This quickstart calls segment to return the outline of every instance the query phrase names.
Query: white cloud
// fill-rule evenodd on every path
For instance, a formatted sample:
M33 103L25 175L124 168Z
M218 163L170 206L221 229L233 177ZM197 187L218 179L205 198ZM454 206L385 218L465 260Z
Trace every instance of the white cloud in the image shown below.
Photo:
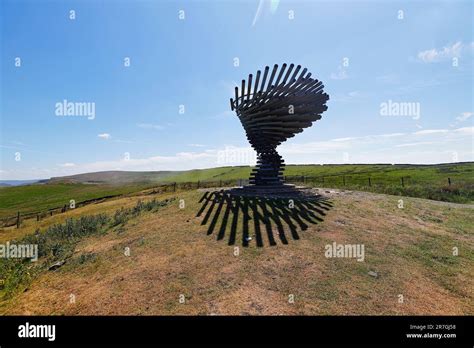
M201 144L188 144L188 146L195 147L205 147L205 145Z
M161 156L161 155L142 158L131 158L127 160L123 159L117 160L92 162L88 163L78 164L73 168L66 168L73 170L69 173L80 173L113 170L133 170L137 171L160 170L180 170L196 168L207 168L217 166L216 161L216 152L202 151L204 152L180 152L170 156ZM64 175L68 174L60 174Z
M468 119L474 115L474 113L472 112L462 112L460 116L456 117L456 119L458 122L462 122Z
M431 130L425 130L419 131L412 133L415 135L424 135L431 134L442 133L446 133L449 131L446 129L433 129Z
M321 163L410 163L445 163L453 161L453 153L457 155L457 161L472 161L474 154L469 150L474 127L467 127L451 130L435 129L410 133L393 133L355 137L338 138L327 141L298 144L283 144L279 149L285 159L286 163L296 164ZM419 141L420 135L423 135L423 141Z
M413 146L428 145L435 144L432 142L417 142L415 143L407 143L395 145L395 147L409 147Z
M73 167L77 166L75 164L70 162L66 162L66 163L61 164L58 166L65 167Z
M417 56L420 61L427 63L438 62L442 61L456 57L460 57L463 52L467 51L472 48L474 43L464 44L460 41L459 41L451 45L446 46L441 49L434 48L427 50L419 52Z
M469 135L474 135L474 127L461 127L463 128L454 129L453 132Z
M351 137L347 137L345 138L336 138L331 140L331 141L338 142L343 142L353 140L358 138Z
M393 137L402 136L406 134L404 133L391 133L387 134L379 135L382 137Z
M98 137L102 139L109 140L111 137L112 136L108 133L100 133L102 134L98 134Z
M284 157L286 164L300 164L375 163L441 163L452 162L454 152L458 161L473 161L472 140L474 132L474 127L465 127L450 130L438 129L409 133L394 133L340 138L302 143L295 143L291 140L278 147L278 151ZM33 168L14 169L0 175L3 179L33 179L109 170L127 170L142 171L165 170L184 170L209 168L227 165L240 165L247 164L240 161L239 156L243 155L247 158L251 158L254 152L249 146L243 147L227 146L222 148L210 149L203 149L197 152L179 152L173 155L159 155L142 158L134 158L86 163L64 164L51 169ZM236 157L237 163L230 162L222 163L218 160L224 149L229 151L229 158ZM421 142L420 132L423 136Z
M463 112L458 116L456 117L454 122L449 126L454 127L461 123L462 123L472 117L474 114L473 112Z

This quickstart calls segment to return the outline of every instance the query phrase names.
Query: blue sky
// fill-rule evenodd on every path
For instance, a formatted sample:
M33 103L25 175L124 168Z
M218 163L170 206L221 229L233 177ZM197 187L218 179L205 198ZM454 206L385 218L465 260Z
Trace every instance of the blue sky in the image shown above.
M473 3L469 1L180 1L6 1L1 2L1 179L33 179L100 170L180 170L252 163L253 157L239 121L230 111L229 100L233 95L234 84L268 65L287 63L300 64L325 83L325 90L331 97L321 120L279 147L287 163L440 163L473 160ZM56 115L56 103L64 101L95 103L95 117ZM419 108L417 113L382 115L381 104L389 103L408 103ZM128 56L131 66L123 64ZM238 155L222 156L223 152Z

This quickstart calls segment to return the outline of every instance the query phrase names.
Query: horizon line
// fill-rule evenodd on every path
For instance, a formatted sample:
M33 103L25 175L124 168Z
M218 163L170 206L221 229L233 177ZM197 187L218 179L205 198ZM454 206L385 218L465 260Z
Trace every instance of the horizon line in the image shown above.
M49 180L55 178L65 178L80 175L100 173L115 172L144 173L151 173L174 172L185 172L205 170L223 168L250 167L255 167L255 165L228 165L230 166L225 166L202 168L197 168L185 170L143 170L139 171L129 170L107 170L91 172L86 172L80 173L61 176L52 176L48 178L22 179L0 179L0 182L11 181L36 181ZM433 166L448 165L465 164L474 163L474 161L462 161L458 162L449 162L425 164L421 163L327 163L319 164L315 163L305 164L286 164L285 167L290 166L334 166L357 165L379 165L402 166L404 165L409 166Z

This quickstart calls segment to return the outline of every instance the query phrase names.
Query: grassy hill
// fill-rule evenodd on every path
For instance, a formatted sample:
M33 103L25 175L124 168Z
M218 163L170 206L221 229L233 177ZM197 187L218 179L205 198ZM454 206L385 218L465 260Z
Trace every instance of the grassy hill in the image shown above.
M343 188L425 198L463 203L474 202L474 162L432 165L392 165L380 164L358 165L290 165L286 167L285 174L290 181L296 177L300 182L303 176L307 186ZM237 185L237 180L248 178L252 167L238 166L176 172L129 172L113 171L81 174L65 177L53 178L45 183L13 187L0 187L0 218L15 215L19 210L22 214L41 211L63 206L73 199L77 202L111 196L133 193L147 188L169 183L203 182L210 181L219 186L221 179L224 185ZM403 177L404 188L400 181ZM451 181L451 185L448 184L448 177ZM369 187L368 177L371 181Z
M23 214L35 212L43 212L53 208L61 207L65 205L69 205L70 200L74 200L77 203L88 200L98 199L97 198L121 195L139 191L150 186L150 184L107 185L95 185L78 183L74 184L56 183L54 184L38 184L10 187L4 187L0 188L0 218L12 216L19 211Z
M413 183L447 183L447 177L451 178L453 182L469 182L474 183L474 163L470 162L454 163L431 165L391 164L351 164L317 165L287 165L284 173L286 176L331 177L344 175L355 178L360 177L365 179L369 176L378 182L399 182L402 176ZM163 171L147 172L113 171L98 172L51 178L47 183L85 183L118 184L143 183L212 181L247 179L253 167L245 166L234 166L205 169L182 171Z
M407 183L436 184L447 184L447 178L450 177L452 182L467 183L474 183L474 163L470 162L464 163L443 164L431 165L421 165L399 164L394 165L384 164L356 164L314 165L289 165L285 167L284 175L289 177L294 176L301 176L323 178L331 180L334 177L341 177L344 175L355 180L360 179L366 179L370 176L374 182L400 183L401 177L407 178ZM185 171L164 178L164 181L171 182L209 181L228 180L235 180L248 178L252 168L247 166L241 166L239 167L226 167L198 170Z
M325 193L329 202L324 209L312 209L306 213L298 209L285 218L281 218L282 207L272 207L262 220L263 208L251 204L249 220L240 213L234 225L234 212L203 197L204 193L195 190L154 196L160 203L153 203L151 196L122 198L76 209L41 221L28 221L19 229L9 229L0 234L0 240L39 241L42 255L36 263L20 263L0 259L0 277L6 280L0 292L0 314L47 315L205 315L213 314L254 315L346 315L350 314L385 315L472 315L474 311L473 284L474 276L473 207L469 206L414 198L404 198L404 208L399 207L399 197L363 192L337 192ZM329 258L325 256L326 246L335 243L364 244L366 257L360 262L353 258ZM65 261L59 268L51 270L50 265L58 261ZM177 202L182 199L186 203L183 208ZM453 254L453 246L459 250L458 256ZM127 247L130 255L123 254Z
M170 176L179 174L181 172L173 171L153 171L145 172L123 171L103 171L101 172L93 172L61 177L53 177L45 182L50 183L77 183L100 184L121 185L133 183L155 183L160 182Z

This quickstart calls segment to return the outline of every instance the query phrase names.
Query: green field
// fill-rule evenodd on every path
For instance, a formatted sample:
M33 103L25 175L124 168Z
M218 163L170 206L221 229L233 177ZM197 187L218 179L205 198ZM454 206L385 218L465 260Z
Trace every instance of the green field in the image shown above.
M54 208L61 207L73 200L77 203L88 200L104 197L131 193L142 190L150 186L150 184L106 185L78 184L68 184L59 183L55 184L34 184L30 185L0 188L0 218L8 217L14 215L19 211L23 214L37 212L43 212Z
M373 182L377 183L396 184L400 183L401 177L406 178L408 184L444 185L448 183L448 177L451 178L452 183L467 184L474 184L474 162L463 163L432 165L389 165L385 164L353 165L287 165L283 174L288 177L295 176L302 176L324 178L335 183L337 182L336 178L332 179L335 176L340 177L344 174L355 181L360 180L365 181L370 176ZM239 167L226 167L198 170L191 170L167 177L162 181L169 182L187 182L206 181L235 180L248 178L251 171L251 167L245 166Z
M474 162L464 163L429 165L389 165L385 164L363 165L291 165L287 166L284 173L288 182L308 186L331 188L340 188L422 198L461 203L469 203L474 202ZM197 170L180 173L166 178L168 182L196 182L200 180L203 184L207 181L229 183L235 182L239 179L249 177L251 167L225 167L221 168Z
M384 164L362 165L290 165L286 167L285 174L289 182L328 188L342 188L424 198L461 203L474 203L474 162L433 165L388 165ZM226 167L178 172L154 172L133 172L115 173L107 172L68 177L66 181L73 179L75 183L62 183L60 178L56 178L49 183L0 188L0 218L14 216L19 210L22 214L36 212L41 212L68 204L72 198L78 203L86 200L131 193L162 184L173 183L199 182L203 185L207 182L211 184L231 186L237 184L237 180L248 178L252 167L246 166ZM90 184L90 178L102 182L99 184ZM87 184L81 182L85 177ZM451 181L451 185L448 184L448 177Z

